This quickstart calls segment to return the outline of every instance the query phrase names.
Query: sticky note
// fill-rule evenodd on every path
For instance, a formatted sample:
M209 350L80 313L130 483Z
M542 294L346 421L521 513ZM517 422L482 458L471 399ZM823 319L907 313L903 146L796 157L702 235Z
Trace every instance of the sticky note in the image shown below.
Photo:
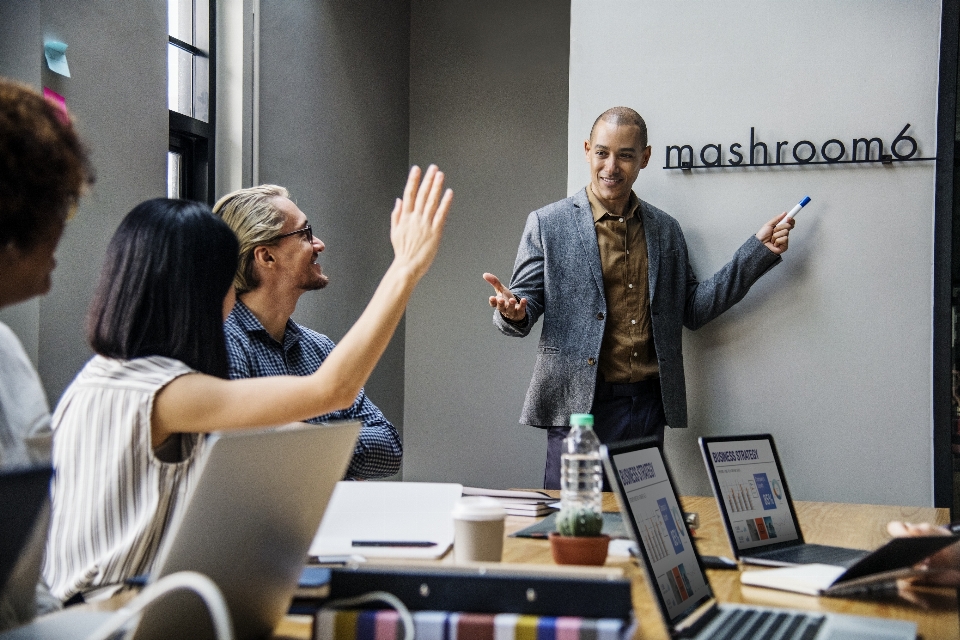
M65 123L69 123L69 115L64 97L56 92L44 86L43 91L43 96L58 108L62 116L60 119Z
M62 42L53 40L44 41L44 52L47 64L50 70L56 73L67 77L71 76L65 53L68 45Z

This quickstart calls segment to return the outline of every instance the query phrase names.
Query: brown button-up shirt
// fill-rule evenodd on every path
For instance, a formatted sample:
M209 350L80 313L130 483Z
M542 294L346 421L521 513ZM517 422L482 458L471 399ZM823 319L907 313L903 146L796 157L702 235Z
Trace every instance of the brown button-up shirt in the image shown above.
M618 383L636 382L656 377L659 373L650 317L647 250L639 198L632 192L623 216L615 215L605 209L588 185L586 192L592 211L600 256L607 308L607 316L599 357L599 372L607 382Z

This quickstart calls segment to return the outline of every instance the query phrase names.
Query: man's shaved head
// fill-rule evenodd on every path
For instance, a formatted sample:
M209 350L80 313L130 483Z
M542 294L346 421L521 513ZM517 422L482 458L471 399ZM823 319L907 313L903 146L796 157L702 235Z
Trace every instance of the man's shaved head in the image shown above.
M618 106L609 109L604 112L597 118L592 127L590 134L590 141L593 142L595 129L598 123L602 121L608 122L617 126L635 126L639 129L640 150L646 148L647 144L647 129L644 119L634 110L627 107Z

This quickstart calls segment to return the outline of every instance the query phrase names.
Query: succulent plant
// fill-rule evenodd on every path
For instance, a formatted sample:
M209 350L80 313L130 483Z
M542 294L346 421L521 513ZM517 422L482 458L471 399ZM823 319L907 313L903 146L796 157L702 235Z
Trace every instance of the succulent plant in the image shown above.
M591 508L580 506L570 506L561 509L557 516L556 525L557 532L564 536L593 537L601 535L603 523L602 515Z

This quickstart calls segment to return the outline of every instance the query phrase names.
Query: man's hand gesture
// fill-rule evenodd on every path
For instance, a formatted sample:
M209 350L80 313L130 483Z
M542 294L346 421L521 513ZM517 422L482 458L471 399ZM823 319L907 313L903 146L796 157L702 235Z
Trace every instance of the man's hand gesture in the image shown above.
M526 298L517 299L512 292L503 285L497 276L490 273L484 273L483 278L494 288L496 295L490 296L489 301L490 306L497 309L505 318L513 322L520 322L525 319L527 302Z
M757 232L756 237L769 249L774 253L780 255L788 249L789 233L795 225L795 218L784 219L786 212L783 212L769 221Z

